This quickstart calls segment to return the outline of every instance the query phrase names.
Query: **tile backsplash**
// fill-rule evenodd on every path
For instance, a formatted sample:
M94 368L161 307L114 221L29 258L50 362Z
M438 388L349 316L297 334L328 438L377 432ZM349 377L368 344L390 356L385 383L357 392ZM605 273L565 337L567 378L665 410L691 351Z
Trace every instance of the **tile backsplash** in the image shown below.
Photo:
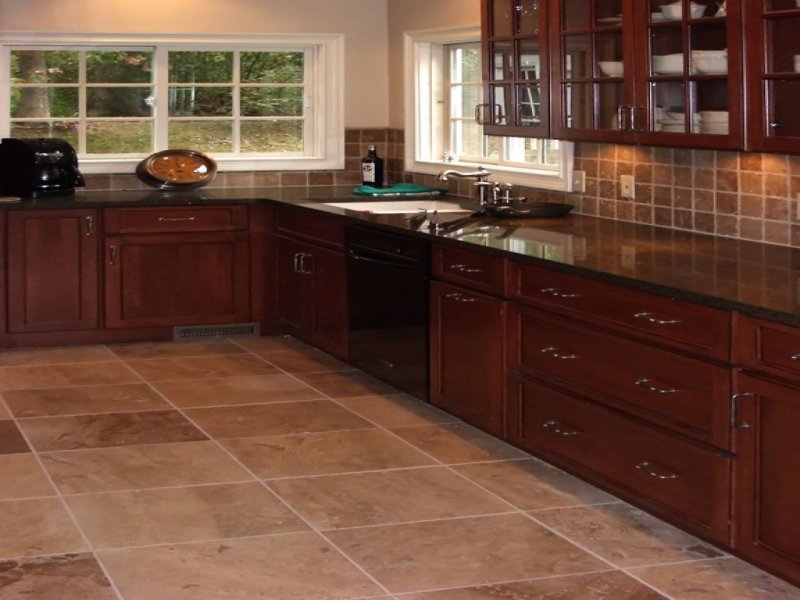
M586 193L549 192L530 188L518 188L519 193L537 201L566 202L575 205L575 213L800 248L800 222L797 218L800 189L800 156L586 143L576 143L574 169L586 172ZM365 156L369 145L374 145L385 160L385 171L389 182L410 181L441 185L431 176L407 173L403 171L404 131L399 129L347 129L345 137L345 169L332 171L268 171L220 172L211 187L359 185L360 181L360 158ZM132 174L87 175L87 189L149 189ZM635 178L635 199L620 198L619 177L632 174ZM449 182L451 191L463 195L471 195L471 182L462 180Z

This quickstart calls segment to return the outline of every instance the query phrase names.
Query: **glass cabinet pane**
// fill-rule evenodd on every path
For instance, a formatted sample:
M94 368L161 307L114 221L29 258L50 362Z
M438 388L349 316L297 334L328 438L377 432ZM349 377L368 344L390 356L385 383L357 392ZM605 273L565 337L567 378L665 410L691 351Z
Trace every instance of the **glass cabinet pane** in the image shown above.
M624 123L620 123L620 120L628 117L620 112L620 107L625 106L625 92L624 85L620 82L615 83L601 83L596 86L597 109L598 113L594 125L595 129L608 130L617 130L628 125Z
M538 126L542 124L541 98L542 94L540 84L517 85L517 101L519 124L523 126Z
M539 3L547 0L519 0L517 7L517 11L519 15L517 29L518 34L526 36L533 36L538 35L540 27L540 10Z
M492 79L497 81L504 80L509 80L513 79L513 46L512 42L497 42L492 44Z
M768 116L767 128L769 137L800 137L800 121L797 117L798 106L800 106L800 79L784 80L777 79L768 82L768 96L770 100L768 107Z
M766 10L771 11L775 11L793 9L798 8L796 0L765 0L765 6Z
M785 16L779 19L771 19L767 21L766 35L767 39L767 71L771 73L777 73L800 72L800 15L796 16Z
M513 108L512 106L513 100L511 92L511 86L507 85L492 85L490 88L490 94L492 102L490 109L490 123L497 125L507 125L509 122L509 115L513 115Z
M492 30L491 35L494 37L506 37L512 35L512 23L513 15L512 10L513 6L511 0L491 0L492 4Z
M572 30L589 28L590 23L590 9L588 0L562 0L562 28L567 31Z
M562 58L564 71L563 77L573 79L581 79L590 77L592 73L591 50L591 37L587 35L575 35L571 36L564 36Z
M566 108L565 122L563 125L568 128L575 129L587 129L593 127L593 121L592 108L593 104L592 99L593 92L591 84L581 84L575 83L562 86L564 96L563 101Z

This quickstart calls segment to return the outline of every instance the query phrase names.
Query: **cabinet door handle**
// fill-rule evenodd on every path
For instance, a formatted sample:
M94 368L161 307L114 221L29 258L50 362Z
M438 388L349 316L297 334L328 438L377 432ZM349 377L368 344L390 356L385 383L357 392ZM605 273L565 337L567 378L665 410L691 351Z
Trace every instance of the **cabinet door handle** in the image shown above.
M579 431L573 428L566 428L555 420L551 420L543 423L543 428L554 434L564 437L568 437L580 435L582 432Z
M653 324L664 325L672 325L680 323L682 321L675 319L667 319L665 320L656 318L651 312L640 312L633 314L634 318L646 321Z
M93 216L86 216L84 219L86 232L85 235L90 238L94 232L94 220Z
M313 273L313 255L306 253L299 253L299 273L309 275ZM307 269L306 266L306 258L311 259L311 268Z
M790 359L794 361L800 361L800 353L798 353L791 356Z
M488 109L490 105L487 103L476 104L475 111L475 118L476 124L481 125L486 125L487 123L484 116L484 109Z
M750 397L754 397L755 393L746 392L733 394L731 397L731 425L733 428L745 430L754 428L754 425L747 422L739 423L738 418L738 402L741 398Z
M484 269L470 267L466 264L457 264L449 266L451 269L462 273L480 273L484 272Z
M653 385L655 382L648 378L642 378L635 381L635 385L643 387L652 392L660 394L671 394L676 393L681 391L680 388L660 387Z
M580 357L576 354L572 353L564 353L556 347L547 347L540 350L542 353L547 354L557 359L564 360L574 360Z
M116 265L118 256L118 250L116 245L110 245L109 248L109 264L112 265Z
M550 287L548 288L544 288L539 291L542 293L548 295L552 297L565 299L576 298L580 297L580 294L568 292L563 292L556 288Z
M192 216L193 217L166 217L162 216L157 218L159 222L192 222L196 220L196 217Z
M625 118L625 112L627 107L623 105L619 105L617 109L617 129L621 131L626 129Z
M459 293L449 293L445 295L445 298L450 299L457 302L466 303L474 303L479 301L477 298L469 297Z
M643 461L636 464L635 468L645 473L649 476L659 480L673 480L679 478L679 474L666 472L659 472L659 468L648 461Z
M295 253L293 256L293 271L298 273L302 272L300 270L299 262L300 258L300 253Z

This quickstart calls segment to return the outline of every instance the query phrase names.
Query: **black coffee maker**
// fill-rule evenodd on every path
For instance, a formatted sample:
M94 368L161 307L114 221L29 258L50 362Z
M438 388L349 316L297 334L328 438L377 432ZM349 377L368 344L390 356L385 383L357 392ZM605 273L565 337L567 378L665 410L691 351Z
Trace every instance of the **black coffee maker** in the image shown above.
M74 149L67 141L56 138L3 138L0 144L0 195L27 197L36 197L73 194L75 186L85 186L84 179L78 169L77 155Z

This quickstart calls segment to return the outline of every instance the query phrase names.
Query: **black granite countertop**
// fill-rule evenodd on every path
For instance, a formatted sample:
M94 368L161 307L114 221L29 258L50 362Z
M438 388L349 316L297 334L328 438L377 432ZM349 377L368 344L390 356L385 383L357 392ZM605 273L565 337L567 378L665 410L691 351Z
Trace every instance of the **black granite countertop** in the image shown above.
M409 219L407 215L377 215L327 206L324 202L376 199L353 197L350 187L298 187L242 188L206 188L189 192L165 192L142 190L118 191L79 191L73 196L46 198L3 204L8 210L54 208L223 204L256 204L266 202L286 203L370 223L376 227L406 231L413 235L480 246L495 252L510 254L521 260L548 264L554 268L645 290L800 326L800 249L718 237L625 222L574 215L556 219L503 219L480 217L442 233L431 233L428 220ZM439 216L441 223L458 219L468 213L447 213ZM463 198L443 197L462 203L467 211L479 208Z

